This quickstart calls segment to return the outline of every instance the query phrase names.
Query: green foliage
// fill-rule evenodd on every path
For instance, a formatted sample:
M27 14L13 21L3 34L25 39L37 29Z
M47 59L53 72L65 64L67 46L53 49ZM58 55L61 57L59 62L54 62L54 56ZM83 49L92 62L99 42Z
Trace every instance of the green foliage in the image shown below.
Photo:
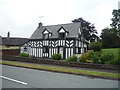
M93 60L86 60L86 63L93 63Z
M120 9L116 10L112 10L114 11L112 12L113 18L110 20L112 20L112 24L110 24L111 26L112 27L118 30L119 30L119 28L120 22L119 24L120 19L119 14L120 16ZM120 35L120 34L119 33L119 35Z
M4 50L11 49L19 49L19 47L17 46L12 46L8 47L6 46L0 45L0 50Z
M57 60L61 60L61 54L53 54L52 57L52 59Z
M116 65L120 65L120 59L116 58L115 58L111 60L106 62L106 64Z
M94 38L98 38L99 37L95 34L97 34L97 30L95 28L94 24L91 24L91 23L87 21L82 18L79 18L72 20L73 23L80 22L82 27L81 27L83 31L84 38L87 40L91 40L90 41L94 40Z
M93 62L93 63L97 64L100 63L100 58L101 52L94 52L94 54L91 54L89 55L91 59Z
M101 51L102 45L102 43L98 42L91 42L90 44L90 48L96 52L97 51Z
M103 54L102 54L100 58L101 62L101 64L105 64L105 62L109 61L114 59L114 54L110 53L105 53Z
M89 50L88 52L89 54L90 60L94 61L92 62L95 63L106 64L119 65L120 63L120 58L119 60L120 56L119 58L120 52L120 48L111 48L109 49L103 49L99 52L94 52L93 50Z
M74 55L64 60L67 61L76 62L78 58L76 57L78 56Z
M120 52L120 48L111 48L109 49L102 49L101 51L97 51L95 52L92 50L90 50L86 53L84 53L78 58L74 55L70 57L65 60L66 61L77 62L75 61L87 63L102 64L109 64L116 65L120 65L120 56L119 58Z
M116 36L118 35L117 31L118 33L117 29L113 28L105 28L104 30L103 28L101 35L101 39L103 46L103 48L108 48L119 47L120 43L120 41L119 43L120 37Z
M29 54L27 53L21 53L20 56L23 57L29 57Z
M78 58L78 62L86 62L86 60L90 60L89 53L84 53Z

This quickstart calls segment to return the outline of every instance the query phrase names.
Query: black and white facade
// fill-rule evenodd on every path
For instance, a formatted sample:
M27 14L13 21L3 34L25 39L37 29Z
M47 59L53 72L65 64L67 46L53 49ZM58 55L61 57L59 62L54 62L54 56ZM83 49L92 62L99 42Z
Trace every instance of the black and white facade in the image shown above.
M20 47L21 50L20 51L21 53L25 52L29 54L30 55L37 57L44 58L42 57L47 58L51 58L53 54L58 54L58 53L62 55L62 59L65 59L75 54L76 55L78 56L87 51L87 45L85 41L84 37L82 33L81 24L79 23L62 24L58 25L44 26L42 26L42 23L39 23L39 25L37 29L35 31L30 38L31 39Z

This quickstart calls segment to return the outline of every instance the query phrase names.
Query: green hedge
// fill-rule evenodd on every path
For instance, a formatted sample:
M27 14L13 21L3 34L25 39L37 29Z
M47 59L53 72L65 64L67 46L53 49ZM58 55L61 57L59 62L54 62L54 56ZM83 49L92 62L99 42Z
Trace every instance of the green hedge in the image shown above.
M61 60L61 54L53 54L52 57L52 59L57 60Z
M76 57L78 56L74 55L66 59L65 60L65 61L69 61L76 62L78 58Z
M20 56L23 57L29 57L29 54L27 53L21 53Z
M78 62L87 62L85 61L90 60L89 54L88 53L84 53L78 58Z

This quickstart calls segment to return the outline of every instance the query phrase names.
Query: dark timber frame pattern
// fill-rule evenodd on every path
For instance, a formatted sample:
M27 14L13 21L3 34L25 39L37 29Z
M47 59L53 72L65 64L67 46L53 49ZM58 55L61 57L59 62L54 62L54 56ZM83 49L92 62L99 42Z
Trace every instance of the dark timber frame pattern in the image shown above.
M69 38L61 39L56 38L52 39L30 39L28 42L21 46L21 51L22 49L22 48L26 47L27 49L27 53L32 56L44 58L51 58L53 54L58 54L60 50L60 48L63 48L63 51L62 56L63 54L63 59L65 59L73 55L74 54L76 54L76 48L81 48L82 52L81 54L84 52L87 47L88 46L84 46L87 45L82 41L78 39L74 38ZM48 49L49 49L47 53L43 52L44 47L48 47Z

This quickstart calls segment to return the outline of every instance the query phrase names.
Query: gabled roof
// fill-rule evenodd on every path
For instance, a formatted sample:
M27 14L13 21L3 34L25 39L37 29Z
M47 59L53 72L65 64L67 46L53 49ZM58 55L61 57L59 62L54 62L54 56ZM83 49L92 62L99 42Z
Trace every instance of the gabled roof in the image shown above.
M68 32L70 33L65 37L69 38L73 37L77 37L79 28L80 28L81 24L79 23L71 23L67 24L62 24L56 25L44 26L38 27L35 31L30 38L31 39L42 39L42 33L45 29L45 27L48 31L49 29L49 32L53 33L51 34L53 35L48 38L58 38L59 34L58 36L58 30L62 27Z
M2 45L9 46L18 46L22 45L30 39L26 38L19 38L7 37L2 37Z

